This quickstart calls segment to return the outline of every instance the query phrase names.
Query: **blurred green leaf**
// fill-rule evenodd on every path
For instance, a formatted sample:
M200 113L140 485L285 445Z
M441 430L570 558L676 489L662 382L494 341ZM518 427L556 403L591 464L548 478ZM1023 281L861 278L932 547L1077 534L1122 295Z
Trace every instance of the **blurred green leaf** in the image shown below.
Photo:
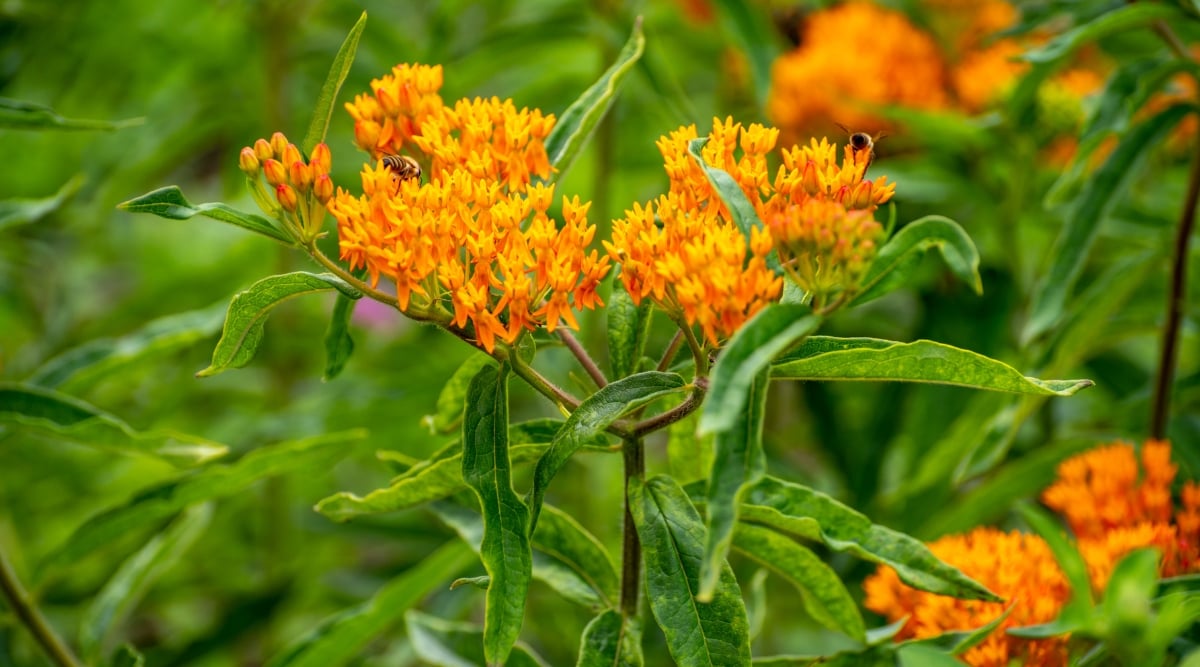
M364 430L352 430L264 446L229 464L213 464L159 485L141 491L126 502L102 511L84 522L47 561L47 567L59 567L75 563L111 541L130 531L172 515L193 504L234 495L262 478L281 475L305 468L322 468L352 453L353 448L349 445L367 436Z
M958 660L951 654L928 645L920 644L907 644L898 647L896 651L898 659L897 663L899 667L961 667L963 663Z
M545 142L545 146L549 161L556 173L551 180L558 181L574 162L615 100L618 89L644 52L645 43L640 16L635 22L629 38L618 55L616 60L601 77L562 113Z
M642 544L647 594L654 617L664 632L671 656L680 667L730 667L750 664L749 626L745 608L734 574L727 564L723 565L719 585L709 603L698 602L700 563L704 553L704 527L697 512L683 491L671 478L659 474L645 482L636 477L629 480L629 508Z
M943 384L1019 394L1067 396L1094 384L1091 380L1044 380L1023 376L1012 367L974 352L927 340L905 343L867 338L842 338L813 336L797 349L781 358L772 368L772 379L905 381Z
M535 527L543 499L550 482L571 456L586 442L593 439L620 417L663 396L684 390L688 385L679 374L654 371L646 371L611 382L587 398L570 416L560 430L549 450L538 462L534 475L533 485L528 497Z
M0 98L0 128L24 130L89 130L112 131L140 125L144 122L144 118L136 118L114 121L67 118L59 114L50 107L34 103L8 98Z
M607 320L607 334L612 374L614 378L624 378L634 373L643 354L652 314L651 301L646 299L636 306L621 280L614 278L611 295L605 309Z
M455 540L444 545L384 585L370 599L324 619L310 631L267 662L267 667L332 667L349 663L363 650L372 639L382 634L395 624L403 614L436 588L447 585L449 579L475 561L470 550L459 541Z
M716 0L713 4L723 28L745 54L749 62L754 86L754 96L760 108L765 108L771 85L771 73L774 62L780 53L775 29L771 24L762 6L735 0Z
M265 236L290 246L295 244L288 234L279 228L277 223L260 215L244 213L218 202L193 205L186 198L178 186L166 186L119 204L118 208L134 213L147 213L174 220L185 220L197 215L228 223Z
M365 10L351 29L335 56L327 77L321 88L309 127L301 145L305 154L310 154L316 145L324 141L332 114L342 85L349 73L356 54L359 42L367 20L367 14Z
M225 455L229 449L224 445L194 436L163 430L137 431L115 416L85 402L54 390L24 384L0 383L0 422L22 431L37 433L49 438L123 454L147 455L181 466L198 465Z
M942 216L930 215L908 223L883 245L858 285L861 292L850 302L850 306L858 306L882 296L907 284L919 266L924 255L931 247L939 250L946 265L954 275L969 286L977 294L982 294L983 290L979 269L979 254L972 240L956 222Z
M1165 3L1140 3L1120 7L1073 29L1056 35L1043 45L1025 52L1023 59L1035 63L1049 63L1061 60L1086 44L1115 33L1151 25L1157 21L1186 20L1185 15L1177 8Z
M508 447L508 368L502 365L498 368L489 366L480 370L469 385L462 431L462 476L478 497L482 509L484 531L479 555L491 580L486 597L484 636L484 652L488 663L505 664L520 632L531 575L532 559L530 540L530 510L512 488L511 465Z
M85 180L82 174L78 174L69 180L57 190L55 194L49 197L32 199L28 198L12 198L0 199L0 231L7 227L34 223L63 206L69 199L75 195L83 184Z
M760 636L765 625L769 612L767 606L767 597L765 584L770 572L761 568L754 572L749 582L743 589L746 602L749 627L749 636L752 643Z
M1088 608L1094 604L1090 580L1086 563L1077 548L1067 536L1065 528L1061 526L1058 520L1047 511L1028 502L1022 501L1015 504L1015 510L1046 543L1053 554L1060 568L1071 587L1072 593L1071 603L1082 603Z
M449 590L454 590L462 586L470 585L481 590L486 591L491 581L490 576L484 575L479 576L458 578L449 585Z
M983 642L988 636L994 632L1016 607L1016 603L1011 601L1004 612L988 623L974 630L955 632L947 632L936 636L919 639L912 639L902 643L907 646L920 645L941 649L950 654L960 655Z
M349 327L357 300L340 292L336 297L330 321L324 340L326 355L326 362L322 380L331 381L341 373L353 352L355 344L349 331Z
M699 416L698 412L693 412L684 418L671 424L668 430L667 453L670 475L683 485L707 478L713 465L713 436L699 437L696 432Z
M635 619L627 618L615 610L609 609L592 619L585 628L580 645L580 653L575 667L642 667L644 663L641 645L641 631L640 622Z
M449 621L412 610L405 614L408 636L418 657L426 664L435 667L472 667L485 665L482 649L484 633L477 625ZM506 667L548 667L547 663L530 648L518 642L506 661L486 664L502 664Z
M145 657L129 644L123 644L114 653L108 662L109 667L144 667L145 663Z
M1150 148L1158 144L1187 114L1196 112L1196 107L1190 104L1175 104L1130 129L1110 156L1091 178L1071 211L1050 255L1052 264L1035 287L1029 318L1022 335L1024 341L1030 341L1055 328L1063 315L1067 300L1084 267L1085 261L1103 220L1133 174L1140 173L1139 164L1145 160ZM1135 5L1129 9L1157 7L1162 5Z
M164 530L152 538L137 552L125 561L88 605L80 622L79 643L84 659L91 663L98 662L110 638L138 604L149 588L180 559L207 528L212 515L212 503L200 503L187 509Z
M207 308L169 315L152 321L131 333L118 338L94 338L47 361L26 379L28 383L48 388L68 387L76 388L89 386L99 380L111 377L130 366L152 362L174 351L187 348L214 335L222 326L226 305L223 301Z
M332 290L336 290L349 298L361 298L361 293L338 277L327 273L315 274L304 271L266 277L234 296L229 306L221 338L215 347L211 365L197 373L197 377L210 377L230 368L240 368L251 361L264 335L265 322L272 309L285 300L299 296Z
M449 433L457 429L463 420L464 402L471 379L486 365L494 363L491 357L482 352L475 352L464 361L442 388L438 395L434 413L423 418L422 422L430 427L431 434Z
M741 553L783 577L799 591L804 608L815 621L824 627L844 634L859 641L865 641L865 625L857 606L838 574L811 551L792 540L770 529L741 522L734 533L733 547Z

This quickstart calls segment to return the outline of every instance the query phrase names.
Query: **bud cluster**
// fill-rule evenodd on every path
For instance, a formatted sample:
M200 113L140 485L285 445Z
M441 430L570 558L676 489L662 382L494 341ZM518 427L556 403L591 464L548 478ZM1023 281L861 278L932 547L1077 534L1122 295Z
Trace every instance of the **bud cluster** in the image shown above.
M247 175L251 192L264 212L283 221L298 238L305 241L313 239L320 233L327 204L334 194L334 187L330 177L331 154L327 144L319 143L307 159L296 145L288 141L285 135L276 131L269 140L259 138L253 146L242 148L239 157L239 167ZM263 179L269 188L263 186Z

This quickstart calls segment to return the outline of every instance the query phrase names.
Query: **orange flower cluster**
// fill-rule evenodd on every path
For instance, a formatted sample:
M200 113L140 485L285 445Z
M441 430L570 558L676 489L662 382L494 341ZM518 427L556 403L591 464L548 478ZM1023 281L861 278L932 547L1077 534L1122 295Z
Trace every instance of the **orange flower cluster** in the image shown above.
M982 527L963 535L945 536L928 545L935 554L1005 599L1004 604L962 600L918 591L903 584L891 568L882 567L864 582L866 607L893 620L911 616L897 639L935 636L949 631L976 629L993 620L1012 604L1012 613L983 643L963 656L970 666L1006 667L1013 659L1024 665L1056 667L1067 664L1066 638L1030 640L1005 635L1006 628L1047 622L1055 618L1071 593L1050 551L1040 537ZM1101 447L1064 461L1058 468L1056 481L1042 493L1043 502L1063 515L1073 531L1096 592L1102 592L1117 561L1136 548L1155 547L1161 552L1160 571L1166 577L1200 570L1200 486L1188 481L1183 487L1180 508L1174 511L1170 490L1177 468L1171 462L1169 443L1149 441L1141 448L1141 473L1132 445L1121 443Z
M362 169L363 195L356 196L339 188L328 208L338 221L341 256L353 269L366 268L374 285L383 275L395 282L399 309L428 318L447 298L454 311L447 318L460 329L471 321L477 342L490 352L498 339L511 344L524 331L544 326L553 331L561 321L574 328L578 326L571 308L593 308L602 304L595 290L609 269L609 259L586 249L596 231L585 219L590 204L563 197L561 230L549 214L555 187L532 181L549 177L551 170L543 142L555 120L537 110L517 109L511 100L461 100L452 107L442 105L438 94L442 81L441 67L400 65L390 75L371 83L375 95L361 95L347 107L356 121L356 141L375 158L383 154L414 153L427 178L397 178L381 160Z
M302 239L311 239L319 232L324 218L325 206L332 196L334 189L329 173L331 166L331 154L326 144L322 143L316 146L311 157L306 160L300 150L281 133L276 131L269 141L259 138L253 146L243 148L239 155L239 167L250 180L251 191L261 209L273 217L281 217L291 225L293 234ZM260 177L264 177L274 194L274 201L263 187Z

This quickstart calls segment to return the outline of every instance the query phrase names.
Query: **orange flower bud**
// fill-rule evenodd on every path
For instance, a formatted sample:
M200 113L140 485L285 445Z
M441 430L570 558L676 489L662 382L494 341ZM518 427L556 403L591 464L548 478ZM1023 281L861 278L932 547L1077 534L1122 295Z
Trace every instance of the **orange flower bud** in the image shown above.
M284 151L289 142L284 134L280 132L275 132L270 139L270 144L273 154L277 159L284 155Z
M366 121L360 120L355 123L354 133L355 135L355 142L358 147L374 155L381 130L381 126L377 123L373 121Z
M323 205L327 203L332 198L334 191L332 180L327 173L323 173L316 176L313 186L313 192L318 201Z
M302 193L307 192L311 187L313 180L312 170L300 160L293 161L289 170L289 179L292 185Z
M802 173L802 186L807 193L811 196L816 196L821 192L820 182L817 175L815 166L813 162L809 161L804 167Z
M290 186L285 183L280 183L276 188L276 197L283 209L293 213L297 210L299 201L296 191Z
M324 143L319 143L314 147L309 163L313 170L314 175L329 174L331 167L331 154L328 146Z
M261 162L275 157L275 154L270 143L260 137L255 143L253 148L256 155Z
M299 149L293 144L289 143L285 147L280 160L284 165L291 165L295 162L300 161L303 163L303 157Z
M252 148L248 147L244 147L239 154L239 168L248 176L252 178L256 178L261 167L259 159Z
M262 164L264 174L268 183L273 186L277 186L284 183L288 180L287 172L282 163L274 159L268 159Z

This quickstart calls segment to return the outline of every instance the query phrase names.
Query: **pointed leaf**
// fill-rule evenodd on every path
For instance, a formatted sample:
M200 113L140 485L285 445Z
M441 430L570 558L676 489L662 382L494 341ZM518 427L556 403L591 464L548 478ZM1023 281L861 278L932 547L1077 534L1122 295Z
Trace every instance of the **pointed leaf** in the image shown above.
M414 650L424 665L436 667L476 667L484 664L484 656L481 649L483 633L479 627L473 624L449 621L413 610L405 613L408 635ZM548 667L547 663L529 647L518 643L504 665L508 667Z
M700 565L704 549L704 528L699 516L681 488L669 477L657 476L644 483L636 477L629 480L628 497L630 510L642 545L647 594L654 617L664 633L671 656L680 667L731 667L750 664L749 625L745 609L734 574L727 564L722 569L719 584L710 603L699 602L696 598L699 588Z
M957 632L947 632L936 636L919 639L911 639L902 643L905 645L920 644L938 648L954 655L961 655L981 643L1000 626L1016 607L1016 603L1010 603L1004 612L988 623L974 630Z
M667 452L670 475L683 485L700 480L708 479L713 463L713 436L700 437L696 434L699 416L698 412L693 412L684 418L670 425L668 431Z
M544 505L542 515L532 539L533 548L561 562L587 582L601 597L608 606L615 606L619 598L619 578L615 567L606 549L595 536L590 533L570 515L550 505Z
M9 98L0 98L0 128L24 130L67 130L110 131L140 125L144 122L144 118L136 118L114 121L68 118L61 115L48 106Z
M435 412L424 417L422 422L429 427L431 433L437 434L455 431L460 425L463 418L465 400L470 381L484 366L494 363L490 356L482 352L475 352L462 363L442 388L437 398Z
M636 306L621 280L614 280L611 295L605 310L607 321L607 332L612 378L624 378L635 372L642 357L651 319L652 306L649 299Z
M330 70L320 92L308 130L305 135L301 147L306 154L310 154L315 146L324 141L341 86L349 73L356 54L359 41L365 27L367 16L365 10L350 31L336 54Z
M209 377L230 368L240 368L251 361L264 334L265 321L273 308L289 298L331 290L336 290L347 297L356 299L361 297L361 293L339 278L329 273L315 274L304 272L294 272L261 279L246 290L235 295L229 307L221 339L217 343L210 366L196 374L200 377Z
M897 381L942 384L1018 394L1068 396L1095 383L1090 380L1044 380L1023 376L1010 366L974 352L927 340L904 343L868 338L842 338L814 336L794 351L781 358L772 369L772 379Z
M349 326L357 300L339 292L336 298L331 318L324 340L326 359L323 381L328 381L333 379L341 373L353 352L355 344L349 330Z
M654 371L648 371L623 378L610 383L590 396L574 411L560 430L549 450L537 464L529 500L533 513L533 525L536 525L539 510L549 483L570 457L586 442L594 438L620 417L662 396L681 391L688 385L679 374Z
M1124 6L1104 14L1073 29L1059 34L1041 46L1030 50L1024 54L1023 59L1035 63L1049 63L1061 60L1082 46L1106 36L1125 31L1150 25L1157 21L1186 20L1186 16L1177 8L1167 4L1144 3Z
M212 503L202 503L187 509L164 530L149 541L137 552L125 561L87 607L81 620L79 642L84 658L91 663L96 663L104 652L107 641L133 610L149 588L161 575L175 564L207 528L212 515Z
M480 370L469 385L463 428L462 477L475 492L483 511L484 532L479 555L491 580L486 597L484 636L484 651L488 664L503 664L507 660L521 628L532 567L529 509L513 489L511 482L511 464L508 448L508 368L487 366Z
M364 438L366 434L364 430L353 430L260 447L230 464L215 464L142 491L123 504L104 510L83 523L51 557L48 566L61 566L74 563L127 532L170 516L195 503L231 496L263 478L285 474L304 468L322 468L354 452L352 444Z
M395 624L405 611L413 607L432 591L446 585L450 578L474 562L474 556L466 546L455 540L443 546L387 583L368 600L326 618L310 631L268 661L267 667L332 667L349 663L356 658L372 639L382 634Z
M293 245L293 241L287 233L279 228L278 224L267 218L254 214L240 212L222 203L209 203L194 205L187 200L178 186L166 186L119 204L118 208L134 213L149 213L163 218L175 220L186 220L196 215L200 215L231 224L268 237L287 245Z
M905 285L919 266L925 253L932 248L940 252L947 268L977 294L983 294L982 282L978 271L980 258L974 243L958 223L942 216L930 215L911 222L903 227L883 245L858 285L861 292L851 301L851 306L862 305Z
M43 198L6 198L0 201L0 231L6 227L33 223L57 210L78 191L84 182L84 178L80 173L69 180L53 195Z
M1084 267L1086 259L1101 223L1128 183L1132 174L1142 173L1138 166L1150 154L1148 149L1160 143L1185 116L1197 110L1192 104L1175 104L1130 129L1104 163L1090 178L1069 214L1050 255L1052 264L1035 287L1029 320L1022 335L1027 342L1053 329L1062 316L1068 298ZM1166 5L1131 5L1128 9L1147 9Z
M733 541L734 548L758 563L782 576L800 592L804 606L809 615L822 626L842 633L860 642L866 642L865 625L857 606L837 574L811 551L792 540L770 529L750 524L742 523L737 526Z
M635 22L629 38L614 62L599 79L562 113L544 144L551 165L556 173L551 179L557 181L568 170L603 118L614 101L618 89L643 53L645 42L642 30L642 22L640 16Z
M118 453L151 456L179 465L197 465L225 455L228 450L227 446L197 437L163 430L137 431L120 419L87 403L51 389L14 383L0 383L0 424L9 425L19 430L41 434L46 437Z
M616 610L609 609L592 619L586 627L581 640L580 653L575 667L643 667L644 661L641 646L641 627L637 620L625 617Z

